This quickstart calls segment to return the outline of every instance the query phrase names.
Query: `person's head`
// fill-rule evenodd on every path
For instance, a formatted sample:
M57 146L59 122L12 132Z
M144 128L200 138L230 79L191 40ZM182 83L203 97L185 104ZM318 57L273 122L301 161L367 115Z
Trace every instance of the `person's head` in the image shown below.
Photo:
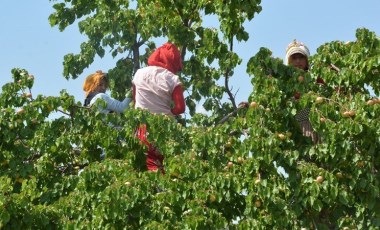
M168 70L175 74L180 71L183 67L182 62L180 51L178 49L174 44L167 42L153 52L148 59L148 65L151 66L159 66Z
M99 70L95 72L97 73L90 74L85 80L85 81L83 85L83 89L85 92L86 96L91 93L96 92L105 93L109 86L109 80L108 82L107 74L102 72L103 71Z
M286 64L292 66L305 70L308 70L309 66L308 59L310 55L310 53L308 47L301 42L294 40L293 42L289 44L286 50Z

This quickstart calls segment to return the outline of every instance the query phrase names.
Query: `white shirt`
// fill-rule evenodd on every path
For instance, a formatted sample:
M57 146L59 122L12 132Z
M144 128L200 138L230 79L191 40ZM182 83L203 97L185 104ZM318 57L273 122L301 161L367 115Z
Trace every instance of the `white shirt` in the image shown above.
M132 82L135 87L135 107L138 108L146 109L153 113L160 114L165 114L173 117L171 110L172 95L173 91L177 86L181 84L178 76L174 74L170 71L164 68L156 66L148 66L137 71Z
M102 113L107 113L111 111L122 113L125 109L129 108L129 105L131 101L131 98L126 98L122 101L119 101L115 99L104 93L98 93L91 99L90 104L91 105L92 105L98 100L96 99L101 99L105 101L106 103L106 107L104 108L99 108Z

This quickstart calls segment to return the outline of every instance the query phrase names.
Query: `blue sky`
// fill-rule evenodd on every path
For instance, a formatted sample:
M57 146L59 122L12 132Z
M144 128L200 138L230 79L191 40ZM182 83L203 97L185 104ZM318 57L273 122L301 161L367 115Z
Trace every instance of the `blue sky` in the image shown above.
M345 41L354 40L356 28L365 27L380 36L380 0L320 0L316 1L294 0L262 0L263 11L250 22L245 25L250 34L250 40L245 43L235 44L236 52L240 54L243 59L242 65L235 71L236 75L232 83L234 91L238 89L237 102L246 100L252 89L250 82L250 77L245 73L247 60L258 52L260 47L266 47L272 50L274 56L283 58L287 46L294 38L307 44L313 55L317 48L324 43L336 40ZM79 101L83 101L82 82L87 75L99 69L106 71L114 66L117 60L112 58L110 54L104 59L97 58L93 64L76 80L67 80L62 76L63 68L62 64L64 55L70 53L78 54L81 43L87 39L80 34L76 26L72 26L61 33L56 27L50 27L48 20L49 15L53 12L52 6L54 2L40 0L36 1L26 0L0 0L0 27L1 31L0 40L0 87L11 80L11 69L17 67L26 69L35 76L35 84L32 90L33 95L41 94L46 95L59 95L60 90L65 89Z

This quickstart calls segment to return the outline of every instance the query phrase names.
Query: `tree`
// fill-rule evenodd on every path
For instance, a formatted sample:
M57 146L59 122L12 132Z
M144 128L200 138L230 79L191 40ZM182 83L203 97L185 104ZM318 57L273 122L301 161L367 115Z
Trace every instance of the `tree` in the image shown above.
M126 52L131 55L118 61L115 68L109 71L114 81L113 90L118 97L129 86L133 72L145 63L146 57L155 46L154 39L162 36L181 45L185 68L181 78L189 91L188 106L203 98L211 116L195 114L182 125L166 117L137 110L129 110L122 114L105 115L83 106L63 90L59 97L32 95L34 76L22 69L13 69L13 81L3 86L0 96L0 207L0 228L9 229L87 228L198 229L210 228L265 229L303 228L312 229L356 228L365 229L380 228L379 165L380 140L379 135L380 100L371 95L366 86L372 87L375 94L379 96L380 40L376 34L365 29L357 29L356 40L347 44L337 41L323 44L312 58L313 68L307 73L283 65L282 60L272 57L270 50L263 48L248 61L247 72L252 78L253 89L249 96L250 108L237 108L235 114L221 123L216 123L237 107L228 84L233 69L241 60L233 51L233 41L249 39L242 25L261 9L257 1L191 1L180 3L170 1L136 2L134 9L128 1L100 1L66 1L55 5L56 12L50 18L52 25L58 25L62 30L82 17L79 27L89 38L78 55L69 54L65 57L64 76L74 78L91 63L96 54L102 56L108 48L115 55ZM142 123L149 125L151 132L150 136L165 155L166 174L147 172L144 163L144 148L134 136L135 129ZM309 138L303 137L294 118L297 111L309 106L312 125L322 138L322 143L314 145ZM204 28L200 25L203 16L216 15L221 25L219 29ZM326 86L312 84L319 75L326 81ZM230 103L219 103L224 94L230 99ZM101 148L105 149L107 156L105 160L100 159ZM225 86L217 86L218 78L225 78ZM300 100L293 100L296 91L302 94ZM62 114L60 118L50 119L52 113ZM143 55L139 53L142 47L148 48ZM304 80L298 83L300 74Z
M181 79L189 95L186 101L190 114L194 116L196 103L203 99L205 109L213 113L213 122L220 120L221 116L237 108L234 93L229 85L229 80L236 66L241 63L241 59L234 51L234 43L238 41L247 41L249 36L243 25L245 21L253 19L254 14L261 11L260 1L253 0L247 1L189 1L185 3L178 1L101 1L67 1L53 5L56 11L49 18L51 25L63 30L78 20L79 31L86 35L89 40L81 45L81 53L76 55L70 53L64 57L64 77L69 78L75 78L87 67L93 62L95 55L104 56L107 49L114 57L128 53L125 57L119 59L115 68L109 71L109 75L113 82L113 96L124 96L126 87L131 87L131 78L136 70L146 63L147 58L155 46L154 39L165 38L180 46L185 64ZM219 29L204 26L204 17L215 20L219 22ZM226 93L231 103L223 103L219 102ZM146 47L144 54L140 54L140 48ZM223 84L218 86L219 79L224 79Z

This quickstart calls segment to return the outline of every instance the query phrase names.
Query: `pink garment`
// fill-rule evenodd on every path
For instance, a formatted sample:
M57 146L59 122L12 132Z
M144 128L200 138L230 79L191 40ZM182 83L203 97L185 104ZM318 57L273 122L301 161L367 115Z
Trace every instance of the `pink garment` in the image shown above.
M172 95L174 88L181 84L178 76L174 74L170 71L164 68L156 66L148 66L137 71L134 77L133 82L135 89L135 108L139 108L146 109L153 113L160 114L165 114L173 117L171 110Z

